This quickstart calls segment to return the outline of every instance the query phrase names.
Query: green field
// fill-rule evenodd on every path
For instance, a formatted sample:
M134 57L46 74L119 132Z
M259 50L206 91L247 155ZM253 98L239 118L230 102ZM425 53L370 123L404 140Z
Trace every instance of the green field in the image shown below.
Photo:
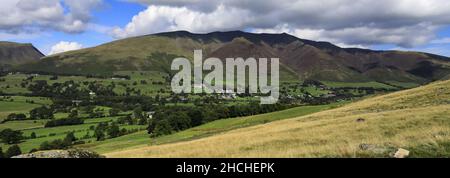
M0 91L4 93L8 93L22 94L26 94L31 93L25 88L21 87L21 85L20 85L25 78L26 80L26 75L20 74L16 74L18 75L10 75L2 77L0 77L6 80L1 82L0 83Z
M42 105L38 104L35 104L27 103L20 101L0 101L0 121L1 121L7 118L8 115L12 113L21 113L26 114L31 110Z
M157 95L164 96L168 96L171 92L165 92L170 90L165 78L166 74L160 72L140 71L121 71L113 73L116 75L125 76L129 76L131 80L125 80L118 78L89 78L82 76L60 76L55 80L51 80L52 76L47 75L14 74L1 77L6 80L0 82L0 91L5 94L14 95L30 94L27 88L30 85L39 80L45 80L50 85L69 81L73 81L86 89L85 82L94 82L104 86L107 85L115 84L114 92L120 95L125 94L128 87L136 90L140 90L142 95L153 96ZM105 118L85 119L85 123L81 125L67 126L62 126L51 128L44 128L45 123L49 120L36 120L10 121L0 125L0 130L6 129L21 130L25 137L29 137L34 132L38 137L34 139L26 139L19 145L24 153L39 147L43 141L51 141L64 138L68 132L75 132L75 137L80 138L88 135L92 136L94 132L90 128L97 125L100 122L112 122L118 118ZM304 109L282 112L279 114L274 113L273 117L264 119L257 116L252 117L228 119L214 122L195 128L156 139L155 143L162 143L203 136L247 126L264 123L284 118L290 113L299 115L317 111L325 108L329 106L311 106L311 108L307 107L301 107ZM12 113L29 115L30 110L45 105L49 106L53 103L49 98L17 96L6 97L0 96L0 120L6 119L7 116ZM150 139L145 130L141 132L123 136L118 138L97 142L92 139L85 139L86 146L82 145L79 147L87 147L100 152L102 150L97 148L105 148L104 144L118 144L108 149L118 149L126 147L147 144ZM258 98L252 97L240 97L230 101L223 101L223 104L230 105L243 104L259 100ZM327 91L322 91L318 88L309 87L304 90L316 95L329 92ZM120 128L133 129L144 129L148 126L128 125L121 125ZM58 112L54 114L55 119L62 119L68 117L70 113ZM293 82L297 80L290 71L282 71L287 77L285 81L291 80ZM178 106L194 106L193 103L166 103L167 106L177 105ZM89 115L78 108L78 117L83 118L89 118ZM95 109L103 109L105 116L111 108L97 105ZM189 99L201 99L202 96L196 95L190 95ZM0 144L5 151L9 145ZM130 113L130 110L123 113Z
M41 80L47 81L49 85L56 83L63 83L69 81L73 81L78 83L87 82L94 82L99 83L103 85L109 85L114 82L116 85L115 92L119 94L124 94L127 87L129 87L141 90L141 93L145 95L156 95L159 90L164 89L168 89L169 85L165 82L164 78L165 74L159 72L147 71L136 72L130 71L120 71L113 74L120 75L126 75L132 78L129 80L122 80L119 78L114 78L112 77L103 79L99 78L87 78L83 76L58 76L58 80L49 80L53 76L45 75L37 75L15 74L4 76L5 81L0 83L0 91L7 94L15 94L20 95L25 94L29 94L30 92L26 87L24 88L21 84L26 82L22 82L30 76L33 76L33 80L27 83L29 84L34 82L33 81ZM142 84L141 81L145 80L148 84ZM163 85L159 84L159 82L163 82Z
M0 130L6 129L21 130L33 129L38 128L42 128L48 120L26 120L24 121L11 121L1 124L0 125Z
M167 83L165 77L168 75L162 72L150 71L116 71L113 75L129 76L131 80L124 80L120 78L108 77L110 78L89 78L82 76L60 76L55 80L49 80L53 76L47 75L39 75L35 74L31 75L25 74L14 74L1 77L6 81L0 83L0 91L6 94L13 95L17 95L30 94L30 91L26 88L30 85L39 80L45 80L50 85L57 83L63 83L69 81L73 81L76 83L81 84L81 87L87 89L83 82L94 82L105 86L114 83L115 85L114 92L121 95L126 93L126 89L129 88L139 90L142 95L151 96L159 95L166 96L170 94L170 83ZM287 86L291 84L297 84L299 80L292 71L287 70L287 68L282 68L280 76L281 76L280 81L282 86ZM328 91L322 91L309 88L307 89L313 93L325 93ZM29 77L34 78L28 81L24 81Z
M418 87L421 85L417 83L406 82L390 81L386 82L393 86L396 86L404 88L413 88Z
M78 138L82 138L83 136L88 135L93 136L94 132L90 128L96 125L101 122L110 122L114 121L119 117L104 117L106 118L86 119L84 124L80 125L68 126L63 126L48 128L44 128L45 120L33 121L20 121L8 122L4 124L0 124L0 130L3 129L10 128L16 130L22 130L24 136L28 137L34 132L38 138L34 139L27 139L19 144L23 152L27 152L34 148L39 148L40 144L45 141L52 141L58 139L63 139L67 133L71 132L75 132L75 136ZM146 128L146 126L134 125L120 125L120 129L124 128L128 130L135 129L141 130ZM89 139L85 139L82 141L91 142L96 142L91 138ZM5 149L9 146L1 143L0 146Z
M334 88L340 88L349 87L353 88L362 87L370 87L378 89L396 89L398 88L389 85L377 82L357 82L353 83L347 82L336 82L326 81L322 81L323 83L329 87Z
M32 108L40 106L37 104L32 104L20 102L8 101L0 101L0 112L20 112L32 109Z

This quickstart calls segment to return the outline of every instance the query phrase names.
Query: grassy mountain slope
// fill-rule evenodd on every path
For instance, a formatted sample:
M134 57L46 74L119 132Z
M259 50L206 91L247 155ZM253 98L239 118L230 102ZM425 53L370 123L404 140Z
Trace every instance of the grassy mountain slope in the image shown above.
M0 40L0 64L6 64L11 65L20 64L25 62L36 61L45 55L42 54L42 53L30 44L24 44L9 42L1 42Z
M238 31L224 32L216 32L205 34L195 34L184 31L177 31L124 39L91 48L49 56L38 62L32 63L18 67L18 70L78 74L96 74L107 75L119 71L142 70L150 70L163 71L170 67L170 62L175 57L186 57L192 60L193 50L198 49L203 49L205 57L217 57L223 59L230 57L263 57L267 58L274 57L280 58L282 64L282 70L286 73L294 72L295 77L302 79L308 78L329 81L356 82L381 81L390 81L423 83L436 80L450 74L450 59L446 57L416 52L382 51L376 51L352 48L341 48L327 42L318 42L297 38L288 34L256 34Z
M410 149L412 157L450 157L450 80L434 83L421 87L367 99L347 105L337 109L325 111L310 115L232 131L220 135L189 141L156 146L150 146L105 154L109 157L389 157L398 148Z
M126 39L113 42L92 48L88 48L76 51L72 51L56 55L49 56L37 62L24 65L18 68L21 70L34 71L40 71L58 73L83 74L111 74L115 71L145 70L159 67L151 64L157 62L161 62L161 60L165 60L165 55L172 54L179 56L191 55L188 50L183 49L183 45L191 44L193 46L197 47L201 45L188 39L172 40L166 38L150 36L152 37L139 37ZM159 55L160 50L165 53L163 55Z

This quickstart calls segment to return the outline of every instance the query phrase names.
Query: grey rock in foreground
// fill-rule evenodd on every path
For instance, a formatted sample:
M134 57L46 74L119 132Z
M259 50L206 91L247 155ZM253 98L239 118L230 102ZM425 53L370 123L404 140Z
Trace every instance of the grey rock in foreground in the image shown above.
M27 154L24 154L12 157L13 158L104 158L104 157L94 152L89 151L85 150L72 149L70 150L58 150L40 151L36 152Z

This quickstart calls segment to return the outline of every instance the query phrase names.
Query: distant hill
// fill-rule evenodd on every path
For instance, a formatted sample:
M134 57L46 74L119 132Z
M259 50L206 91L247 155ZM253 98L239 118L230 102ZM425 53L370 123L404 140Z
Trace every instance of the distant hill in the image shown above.
M366 49L348 48L341 48L330 43L301 39L285 33L281 34L256 34L239 31L223 32L216 32L205 34L195 34L184 31L176 31L123 39L91 48L68 52L46 57L39 61L21 66L18 70L78 74L92 74L105 75L124 70L153 70L167 72L174 57L182 57L192 58L194 49L203 49L205 57L218 57L222 59L229 57L279 57L282 62L282 75L293 75L300 79L314 79L326 81L359 82L371 81L386 82L396 81L422 84L440 79L450 74L450 59L447 57L424 53L395 51L375 51Z
M349 104L340 108L320 112L311 115L284 120L251 127L234 130L229 132L208 137L167 144L150 146L145 145L105 154L108 157L235 157L391 157L400 148L410 150L410 157L450 157L450 80L447 80L412 89L366 99Z
M11 65L22 64L28 62L37 61L44 56L42 53L31 44L25 44L9 42L0 42L0 65Z

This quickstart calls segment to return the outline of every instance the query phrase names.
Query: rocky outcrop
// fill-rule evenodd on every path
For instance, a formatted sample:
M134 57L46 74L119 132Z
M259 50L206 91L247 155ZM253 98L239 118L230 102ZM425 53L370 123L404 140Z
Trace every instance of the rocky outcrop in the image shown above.
M24 154L12 157L13 158L103 158L103 156L91 151L75 149L72 149L68 150L58 150L40 151L36 152L27 154Z

